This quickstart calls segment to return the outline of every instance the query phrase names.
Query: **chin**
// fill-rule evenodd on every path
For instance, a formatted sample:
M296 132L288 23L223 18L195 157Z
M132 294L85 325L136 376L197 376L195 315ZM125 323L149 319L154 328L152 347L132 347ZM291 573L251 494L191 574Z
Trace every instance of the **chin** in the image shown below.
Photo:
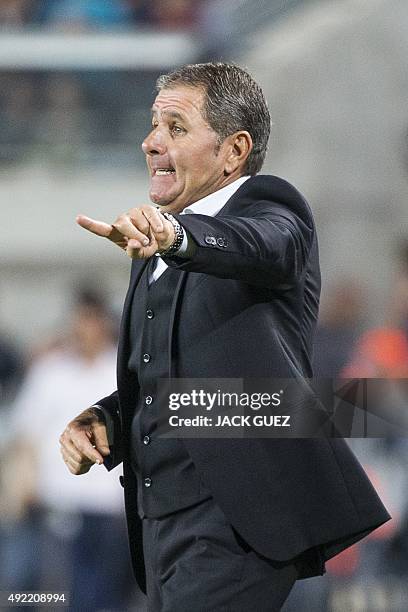
M171 194L164 194L150 193L150 198L152 202L156 205L160 207L165 207L175 205L179 208L180 204L178 201L178 196L176 195L172 196Z
M170 203L171 203L172 199L168 196L151 193L150 194L150 200L155 204L159 206L165 206Z

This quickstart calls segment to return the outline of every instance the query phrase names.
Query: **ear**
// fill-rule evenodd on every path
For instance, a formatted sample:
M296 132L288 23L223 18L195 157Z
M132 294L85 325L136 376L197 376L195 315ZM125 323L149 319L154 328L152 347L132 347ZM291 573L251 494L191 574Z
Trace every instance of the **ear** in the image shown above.
M233 173L237 170L240 171L243 167L253 147L253 142L250 134L246 131L239 131L227 137L224 143L227 147L226 159L224 169L224 174L229 175Z

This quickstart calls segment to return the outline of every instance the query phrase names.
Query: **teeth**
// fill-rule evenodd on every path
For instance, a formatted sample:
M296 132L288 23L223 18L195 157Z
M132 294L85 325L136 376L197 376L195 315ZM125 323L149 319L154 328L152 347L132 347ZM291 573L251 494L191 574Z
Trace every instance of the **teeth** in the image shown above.
M174 170L168 169L156 169L155 174L160 176L163 175L169 175L174 174Z

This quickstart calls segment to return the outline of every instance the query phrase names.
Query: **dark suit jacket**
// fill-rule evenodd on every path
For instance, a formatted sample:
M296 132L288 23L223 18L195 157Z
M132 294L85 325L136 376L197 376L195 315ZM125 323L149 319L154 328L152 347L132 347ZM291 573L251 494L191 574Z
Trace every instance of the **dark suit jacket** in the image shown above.
M244 183L215 218L202 215L182 215L177 217L196 244L196 250L190 258L168 258L165 263L181 272L170 315L169 340L169 375L180 377L258 378L311 376L311 358L313 335L318 312L320 278L316 234L311 212L300 192L277 176L255 176ZM288 560L311 548L324 545L324 557L329 558L390 518L366 475L344 441L340 439L264 439L185 439L184 443L203 479L235 529L257 552L273 560ZM136 509L136 485L129 467L129 437L130 421L137 391L128 371L130 304L146 262L133 261L130 285L124 308L118 357L118 392L98 402L113 418L114 444L110 465L124 461L125 494L131 548L138 581L142 582L141 526Z

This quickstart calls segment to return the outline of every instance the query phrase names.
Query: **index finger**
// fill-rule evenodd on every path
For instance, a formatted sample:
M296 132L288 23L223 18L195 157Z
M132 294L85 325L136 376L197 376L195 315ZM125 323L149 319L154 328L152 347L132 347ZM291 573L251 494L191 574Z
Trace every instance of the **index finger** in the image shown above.
M85 431L73 431L69 427L67 430L71 441L74 446L78 450L86 457L93 462L99 464L103 464L103 458L101 454L94 448L89 439Z
M111 234L113 229L112 225L110 225L104 222L92 219L84 215L78 215L76 218L76 222L83 228L99 236L109 238Z

